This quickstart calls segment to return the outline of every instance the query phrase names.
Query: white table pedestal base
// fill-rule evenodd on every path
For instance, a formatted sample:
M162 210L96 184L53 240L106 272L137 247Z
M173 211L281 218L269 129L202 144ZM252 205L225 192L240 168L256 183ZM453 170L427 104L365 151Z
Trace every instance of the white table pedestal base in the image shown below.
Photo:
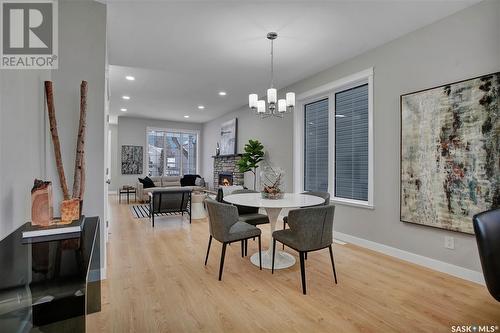
M265 208L268 217L270 222L271 231L269 247L267 250L262 251L262 267L268 269L272 269L272 246L273 242L272 238L272 234L276 229L276 225L279 215L281 211L281 208ZM294 265L296 261L293 256L283 251L278 250L279 243L277 241L276 248L275 258L275 262L274 269L282 269L290 267ZM258 252L251 256L250 260L254 265L259 266L259 256Z
M284 269L292 266L296 263L295 257L290 254L280 250L276 248L274 269ZM262 253L262 267L268 269L272 269L272 249L260 252ZM257 252L251 256L250 260L254 265L259 266L259 253ZM277 243L277 247L281 243Z

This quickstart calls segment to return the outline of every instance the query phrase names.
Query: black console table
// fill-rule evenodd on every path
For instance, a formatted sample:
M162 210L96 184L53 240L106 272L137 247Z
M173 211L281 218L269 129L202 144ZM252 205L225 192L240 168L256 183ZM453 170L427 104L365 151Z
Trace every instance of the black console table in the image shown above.
M74 333L85 332L85 318L86 314L100 311L101 306L100 237L98 217L85 218L83 230L76 238L61 240L49 240L42 242L30 242L23 244L22 234L25 224L0 241L0 332L69 332Z

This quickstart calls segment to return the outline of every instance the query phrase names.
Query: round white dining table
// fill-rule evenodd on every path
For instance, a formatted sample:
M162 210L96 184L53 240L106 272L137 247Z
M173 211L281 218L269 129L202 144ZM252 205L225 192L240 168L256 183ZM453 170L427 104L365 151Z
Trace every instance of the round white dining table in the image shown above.
M272 261L272 233L276 230L278 217L283 208L292 208L314 206L324 203L324 199L316 196L294 193L285 193L283 199L263 199L260 193L245 193L241 194L233 194L224 197L224 201L237 205L264 208L270 221L270 240L268 249L262 251L262 267L271 269ZM295 265L295 258L290 254L276 249L274 269L283 269ZM259 257L257 252L251 256L250 260L254 265L259 266Z

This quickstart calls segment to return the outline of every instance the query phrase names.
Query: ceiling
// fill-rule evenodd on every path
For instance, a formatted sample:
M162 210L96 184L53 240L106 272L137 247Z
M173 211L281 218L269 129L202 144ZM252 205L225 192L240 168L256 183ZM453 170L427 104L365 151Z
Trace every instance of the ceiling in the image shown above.
M263 95L270 82L270 42L265 38L268 31L277 31L279 36L275 43L275 84L279 89L458 11L478 1L404 1L277 1L273 2L223 1L108 1L108 39L110 71L111 115L144 117L179 121L206 122L247 104L248 93L254 92ZM135 76L135 81L125 80L126 75ZM219 91L227 92L226 96L218 96ZM204 105L206 109L198 110L197 105ZM122 100L123 95L130 96L130 100ZM128 108L122 113L119 108Z

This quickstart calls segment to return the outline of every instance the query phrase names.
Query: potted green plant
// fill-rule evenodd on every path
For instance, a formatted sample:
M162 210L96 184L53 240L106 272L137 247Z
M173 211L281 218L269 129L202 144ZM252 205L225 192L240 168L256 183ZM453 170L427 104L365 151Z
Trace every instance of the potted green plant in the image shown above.
M256 170L258 167L260 162L263 161L264 151L264 147L258 140L254 140L250 139L246 145L245 143L244 150L244 154L243 152L242 157L238 162L238 168L241 173L252 172L254 177L254 191L256 187Z

